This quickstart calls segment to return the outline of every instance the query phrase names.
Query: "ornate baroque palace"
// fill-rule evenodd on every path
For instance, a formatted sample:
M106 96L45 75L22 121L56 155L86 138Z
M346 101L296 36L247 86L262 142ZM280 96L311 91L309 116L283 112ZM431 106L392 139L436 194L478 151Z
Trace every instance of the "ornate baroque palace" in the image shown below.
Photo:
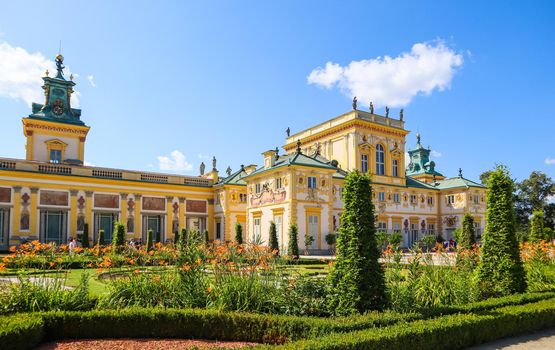
M158 241L172 240L175 232L181 228L207 230L212 240L233 240L235 223L243 224L245 240L268 241L269 226L272 221L276 224L280 246L288 244L288 225L296 223L299 229L299 246L304 247L305 235L313 237L312 254L329 249L324 236L337 230L343 208L342 195L344 179L348 171L357 170L372 174L377 228L390 232L402 232L404 246L409 246L427 234L440 234L449 240L467 212L473 214L479 234L485 225L485 186L463 178L461 170L456 177L447 178L437 171L435 163L430 160L430 148L423 148L419 134L413 147L407 147L402 109L398 119L391 118L387 107L384 116L375 114L372 105L369 112L358 110L354 99L353 110L293 135L288 130L283 153L276 149L263 152L263 166L243 165L234 173L228 168L225 176L220 176L214 158L211 170L205 173L202 163L199 176L184 176L88 166L84 166L86 138L90 128L81 119L81 110L70 107L74 83L63 76L63 57L59 54L56 58L57 74L51 78L47 70L43 78L44 104L32 104L32 114L22 119L26 142L26 160L0 158L0 250L27 240L62 243L81 234L85 223L89 223L91 240L96 240L100 229L104 229L106 242L111 241L114 222L119 220L127 224L127 239L144 240L149 229L153 230ZM409 164L405 164L405 149L411 158Z

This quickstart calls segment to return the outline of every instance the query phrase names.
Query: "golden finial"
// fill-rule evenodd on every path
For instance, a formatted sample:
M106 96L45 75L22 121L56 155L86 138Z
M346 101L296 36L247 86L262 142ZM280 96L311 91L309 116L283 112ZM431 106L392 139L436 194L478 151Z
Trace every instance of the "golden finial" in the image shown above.
M48 68L45 72L45 76L48 77L49 76L49 72Z

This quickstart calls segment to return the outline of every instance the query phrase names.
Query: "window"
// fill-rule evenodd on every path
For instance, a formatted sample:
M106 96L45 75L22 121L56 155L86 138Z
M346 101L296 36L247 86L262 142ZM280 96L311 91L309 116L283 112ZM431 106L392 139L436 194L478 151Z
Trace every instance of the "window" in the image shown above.
M394 223L393 228L394 232L400 232L401 230L401 225L398 223Z
M447 204L450 205L454 204L455 201L454 196L455 195L447 195Z
M392 172L394 177L398 177L399 176L398 171L398 160L396 159L394 159L392 163Z
M277 190L282 188L282 181L281 177L279 177L275 179L275 189Z
M433 198L432 196L428 196L427 201L428 205L432 206L433 204Z
M431 223L428 223L428 234L436 235L435 234L435 224Z
M482 234L482 230L479 222L474 222L474 226L475 232L477 238L480 238Z
M50 162L53 163L61 163L62 161L62 151L60 150L50 150Z
M282 237L283 235L282 230L283 216L281 215L275 215L274 217L274 221L276 228L276 232L278 240L278 243L282 243Z
M219 240L221 239L221 224L222 223L218 222L216 224L216 239Z
M416 204L417 202L417 196L413 194L414 195L410 195L410 203L412 204Z
M361 157L361 169L363 173L369 172L368 171L368 155L364 154L362 154Z
M261 184L259 183L258 182L255 186L255 191L257 194L261 192Z
M379 192L378 195L379 201L383 201L381 202L385 201L385 192Z
M386 222L380 221L379 223L378 221L378 225L377 227L378 231L385 231L387 230L387 226Z
M393 196L393 200L395 203L399 203L400 202L400 198L399 193L394 193Z
M316 187L316 177L310 176L308 178L308 188L316 189L317 185Z
M379 175L385 175L385 164L384 160L385 158L383 145L379 144L376 147L376 174Z
M478 205L479 203L479 196L476 194L474 194L473 199L475 205Z
M242 194L244 193L240 194L239 195L240 202L245 203L247 202L247 194Z
M258 242L260 240L261 226L260 228L261 219L258 217L253 219L253 240L254 242Z

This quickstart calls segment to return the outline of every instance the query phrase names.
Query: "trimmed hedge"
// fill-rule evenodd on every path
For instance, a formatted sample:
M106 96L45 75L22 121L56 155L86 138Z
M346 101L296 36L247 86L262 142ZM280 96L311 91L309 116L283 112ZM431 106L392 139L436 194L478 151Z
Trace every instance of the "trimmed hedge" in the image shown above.
M555 310L555 292L517 295L470 304L464 307L439 309L433 314L402 314L391 312L373 312L360 316L344 318L319 318L255 314L206 310L139 309L101 310L78 312L49 312L33 314L18 314L0 317L0 349L31 349L43 340L98 338L146 338L157 337L232 340L276 344L303 339L325 339L328 334L335 333L334 337L349 337L358 332L368 332L375 328L390 329L398 324L403 329L416 324L422 324L422 317L432 317L442 314L480 312L485 315L496 314L498 308L502 307L526 304L525 309L533 311L533 304L529 303L548 299ZM437 336L431 329L426 335L429 339ZM313 340L302 344L313 344ZM522 330L528 330L523 325ZM438 319L445 319L445 315Z
M0 316L0 350L9 349L15 350L24 349L31 349L38 345L42 340L44 336L43 324L43 320L41 316L36 314L18 314L10 316Z
M476 314L460 314L444 316L433 319L416 321L408 324L402 323L379 329L371 329L347 333L336 333L315 339L303 340L286 344L274 348L281 349L317 349L321 350L344 349L376 349L405 350L410 343L410 348L435 350L440 349L461 349L506 337L551 327L555 325L555 298L534 303L515 306L510 306Z

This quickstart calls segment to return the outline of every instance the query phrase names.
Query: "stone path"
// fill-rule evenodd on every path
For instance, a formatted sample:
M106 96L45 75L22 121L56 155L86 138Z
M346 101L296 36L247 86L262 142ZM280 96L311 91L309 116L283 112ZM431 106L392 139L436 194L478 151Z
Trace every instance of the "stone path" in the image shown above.
M515 337L507 338L466 349L469 350L494 350L498 349L511 350L540 350L555 349L555 328L549 329L530 334L523 335Z

